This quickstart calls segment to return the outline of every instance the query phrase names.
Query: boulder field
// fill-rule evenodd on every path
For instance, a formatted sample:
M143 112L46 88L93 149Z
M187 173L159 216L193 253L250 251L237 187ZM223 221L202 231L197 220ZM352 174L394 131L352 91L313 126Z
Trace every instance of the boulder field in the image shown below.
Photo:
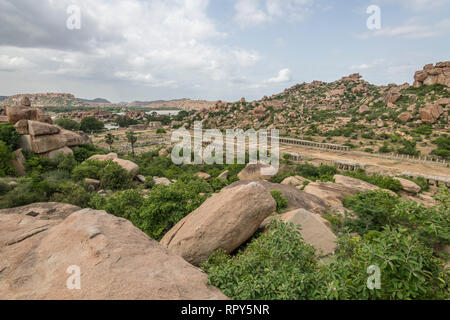
M20 150L16 152L16 158L22 159L21 151L31 151L43 157L53 158L60 153L68 154L73 153L71 148L79 146L86 143L91 143L90 138L83 133L66 130L58 126L52 124L52 119L41 110L32 107L29 99L25 97L21 101L21 105L11 106L5 106L6 120L10 123L15 126L17 132L21 135L20 140ZM23 163L19 162L14 165L19 174L23 175L21 166Z

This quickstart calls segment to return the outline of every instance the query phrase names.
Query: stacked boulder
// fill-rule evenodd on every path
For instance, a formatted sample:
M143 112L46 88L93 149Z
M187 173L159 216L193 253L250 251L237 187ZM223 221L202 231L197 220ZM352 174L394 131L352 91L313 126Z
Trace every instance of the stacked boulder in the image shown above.
M27 151L31 151L43 157L53 158L60 153L69 154L73 153L71 147L76 147L85 143L89 143L90 139L84 135L67 130L65 130L58 126L52 124L51 118L42 111L36 108L32 108L29 99L25 97L22 100L20 106L6 106L5 109L8 122L14 125L18 133L22 135L20 139L20 145L22 150Z
M423 85L429 85L440 84L445 86L450 87L450 60L445 62L440 62L435 65L431 64L426 65L421 71L416 72L414 78L415 82L414 83L414 87L419 87Z

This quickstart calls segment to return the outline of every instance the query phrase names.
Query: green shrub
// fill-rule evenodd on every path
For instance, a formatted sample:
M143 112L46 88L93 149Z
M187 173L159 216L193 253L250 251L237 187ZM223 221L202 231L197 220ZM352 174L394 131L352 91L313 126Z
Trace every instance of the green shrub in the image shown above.
M343 202L344 206L354 211L358 219L348 218L345 220L344 225L349 228L353 232L358 232L361 236L372 230L381 231L385 226L393 224L394 220L393 213L396 207L400 203L400 199L384 191L376 190L363 194L359 194L347 197Z
M276 202L276 211L279 213L281 213L284 209L288 207L288 199L283 197L282 194L282 192L278 190L274 190L270 192L270 193Z
M118 164L114 162L106 162L106 166L101 170L100 175L101 187L105 189L118 190L122 190L127 188L131 185L132 178L125 169Z
M2 180L0 180L0 196L2 196L6 194L12 189L10 185L6 182Z
M427 207L412 201L402 200L393 212L396 219L400 220L402 225L409 228L417 233L421 241L431 247L435 245L450 245L450 196L447 188L442 188L435 196L438 205L431 207Z
M388 300L403 299L443 299L448 298L448 275L445 271L441 260L433 256L432 250L424 246L414 234L405 229L388 229L384 231L372 234L364 239L357 237L345 236L339 240L337 253L330 264L324 266L318 274L318 283L319 292L318 296L322 299L379 299ZM370 290L367 285L368 276L368 266L376 266L380 269L381 283L380 289Z
M0 140L0 177L9 176L14 176L16 173L16 171L12 165L13 155L10 148L7 145L4 141Z
M199 195L201 193L210 194L212 190L209 184L205 181L201 179L193 179L187 182L180 180L168 186L158 185L149 192L142 206L139 210L139 214L131 217L131 221L138 227L154 239L160 240L164 235L169 230L184 217L199 207L207 198Z
M16 131L15 127L11 124L9 123L5 123L7 124L0 124L0 140L4 142L9 148L12 152L13 151L19 148L19 140L20 136Z
M297 300L310 298L316 286L314 275L317 269L317 261L315 257L315 249L311 246L304 243L298 229L293 225L285 224L279 221L273 221L269 227L270 231L252 240L245 251L241 251L234 257L228 256L223 250L213 253L207 261L201 266L209 276L211 284L220 288L223 293L232 299L245 300Z
M86 133L96 132L101 131L104 129L104 123L94 117L87 117L81 120L80 129L81 130Z
M56 119L54 123L67 130L76 131L80 130L80 125L81 124L74 120L66 118L61 118L63 119Z
M379 187L383 189L387 189L396 192L402 190L402 186L399 181L392 178L393 177L384 176L377 174L372 175L368 176L363 169L358 169L357 171L349 172L344 172L344 175L348 176L365 181Z
M39 202L44 202L48 201L46 183L37 183L31 178L21 178L18 180L18 184L15 189L7 193L3 198L1 202L2 209L6 208L10 208L27 205L32 203Z
M102 169L107 165L107 162L104 162L96 160L88 160L74 168L74 169L72 173L72 177L77 180L82 180L86 178L88 178L100 180L101 174Z
M75 205L84 208L88 207L89 202L91 197L91 193L84 188L83 186L76 183L72 181L65 181L57 185L55 192L50 196L50 201L55 202L67 203Z
M166 130L162 128L158 128L160 129L157 129L156 133L159 134L165 134L166 132Z
M84 144L74 149L74 155L77 162L81 163L83 162L92 156L98 154L105 154L107 153L103 150L98 148L91 144Z

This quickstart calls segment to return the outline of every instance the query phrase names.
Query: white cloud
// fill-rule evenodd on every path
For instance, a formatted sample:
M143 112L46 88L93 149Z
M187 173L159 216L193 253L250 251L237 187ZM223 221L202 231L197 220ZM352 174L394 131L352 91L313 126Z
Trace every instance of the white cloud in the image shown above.
M153 0L149 1L133 0L112 1L108 0L81 0L77 1L82 13L81 30L71 31L66 28L66 7L74 2L70 0L43 0L38 3L33 0L0 0L0 18L2 25L0 32L0 53L23 57L23 61L1 58L0 67L22 64L28 59L36 62L36 73L86 78L104 81L109 80L129 81L146 86L172 88L178 85L192 86L196 83L202 82L206 84L212 80L219 81L232 81L242 77L248 67L254 66L260 59L260 55L255 51L237 47L231 48L220 44L220 40L227 37L207 15L209 0ZM28 13L33 14L33 19L29 19Z
M268 83L283 83L288 82L292 80L291 72L290 69L287 68L285 69L280 70L277 77L271 78L266 81Z
M433 24L424 24L419 21L415 17L406 22L404 25L392 27L382 27L382 29L371 32L355 35L356 38L363 39L368 39L373 36L380 37L399 37L411 39L426 38L436 37L446 35L450 33L450 19L444 19L437 22Z
M272 22L277 20L298 21L302 20L308 16L312 11L312 7L314 3L314 0L236 0L235 7L235 11L236 11L234 19L241 27L253 26Z
M16 71L32 67L32 63L25 58L20 56L10 56L3 54L1 55L0 56L0 70L7 71Z
M447 6L450 2L449 0L394 0L394 1L401 3L404 6L409 9L416 11L432 10L437 9L447 4ZM385 1L387 2L392 3L393 0L390 0L389 1Z

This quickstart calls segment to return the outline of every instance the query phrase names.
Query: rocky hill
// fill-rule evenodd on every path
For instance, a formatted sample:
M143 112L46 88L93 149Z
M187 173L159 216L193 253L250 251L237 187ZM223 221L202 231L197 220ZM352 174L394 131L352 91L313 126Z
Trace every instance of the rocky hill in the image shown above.
M206 128L278 128L281 135L321 142L346 144L353 148L371 152L396 152L415 155L432 153L435 147L433 141L441 134L449 133L450 128L448 118L450 107L450 91L448 85L450 77L449 62L426 66L424 70L416 73L414 87L408 84L398 85L377 86L364 81L360 74L354 74L330 83L320 81L298 84L270 97L265 97L259 101L247 102L243 99L234 103L226 103L218 101L212 109L204 109L191 116L190 121L202 120Z
M5 106L8 105L14 106L15 105L20 105L20 101L24 98L28 98L33 106L38 108L45 107L67 107L80 108L88 106L88 103L76 98L73 94L65 93L38 93L36 94L19 94L11 96L4 100L2 104Z
M215 102L203 100L179 99L178 100L162 101L158 101L148 102L147 104L143 104L140 106L144 108L161 109L181 109L187 111L195 110L210 109L215 106ZM127 105L132 107L137 102Z

